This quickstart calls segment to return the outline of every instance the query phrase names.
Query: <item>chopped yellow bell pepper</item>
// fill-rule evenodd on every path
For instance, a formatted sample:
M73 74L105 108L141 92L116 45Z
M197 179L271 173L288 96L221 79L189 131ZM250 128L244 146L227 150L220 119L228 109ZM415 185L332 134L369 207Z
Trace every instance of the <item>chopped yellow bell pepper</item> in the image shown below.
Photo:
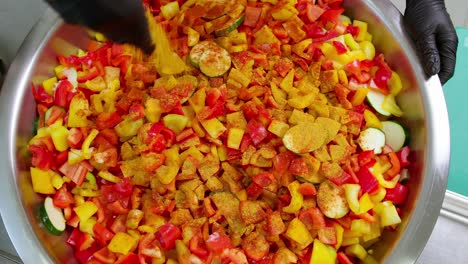
M396 72L392 71L392 74L390 79L388 83L388 86L390 90L390 93L395 96L398 95L401 91L403 87L402 86L401 78L400 77Z
M158 99L152 98L148 98L145 103L145 115L147 119L151 122L156 123L154 122L159 122L161 115L162 111L160 106L160 102Z
M188 33L187 31L188 38L187 43L189 47L195 46L199 41L200 35L197 31L191 28L188 28Z
M244 130L239 128L233 127L234 128L230 128L228 133L227 146L230 148L235 149L239 149L244 133L245 133Z
M53 174L51 171L52 175L51 182L52 186L56 189L60 189L63 186L64 182L63 178L57 173L53 172Z
M336 249L340 248L344 238L343 239L344 229L340 224L336 223L333 223L334 228L335 226L336 234L336 240L335 249Z
M359 213L357 214L363 214L367 212L371 209L372 209L374 205L368 193L364 193L359 200Z
M92 91L99 92L103 90L107 87L103 77L101 76L99 76L91 80L86 81L84 85L85 85L85 87Z
M363 103L366 97L368 92L369 92L369 89L365 87L359 87L356 91L356 92L353 97L351 101L352 105L355 106L359 105Z
M313 243L312 255L310 260L310 264L336 264L337 254L335 250L335 249L329 246L324 244L317 239L315 239Z
M86 158L84 158L81 150L75 149L70 149L70 151L68 153L68 161L67 159L68 164L73 165L78 163L84 160Z
M138 239L135 238L126 233L121 232L117 232L113 237L108 246L109 251L116 253L119 253L125 255L132 251L136 248L138 243Z
M291 69L288 74L284 77L280 84L280 88L284 90L285 92L290 93L293 89L294 73L295 73L294 69Z
M357 50L361 49L361 47L359 43L355 41L355 40L351 34L348 33L343 36L344 37L344 41L347 46L352 50Z
M379 163L377 162L370 170L379 183L379 185L385 188L394 188L399 181L399 179L398 175L394 177L390 181L385 179L382 173L382 169Z
M272 120L267 130L279 137L282 138L286 132L289 128L289 126L287 123L280 121L273 119L275 120Z
M63 71L65 70L65 66L61 65L59 65L54 68L54 72L57 78L61 79L61 78L63 75Z
M397 104L395 98L393 94L390 94L386 96L382 104L382 109L398 117L401 117L403 114L403 112Z
M98 207L92 202L91 201L87 201L82 204L74 208L74 210L76 214L80 220L80 222L84 222L90 218L92 216L98 211Z
M358 244L360 242L359 237L352 237L346 238L344 237L342 242L342 246L350 246L348 245Z
M156 174L160 182L164 184L168 184L172 182L175 178L176 177L179 170L179 167L170 166L162 165L156 170Z
M123 139L134 136L138 133L138 131L143 124L143 119L134 120L129 117L127 117L117 125L114 128L117 133L121 139Z
M90 159L92 155L92 151L90 147L90 146L92 142L96 137L99 133L100 132L96 129L92 129L91 131L83 142L81 152L82 150L82 154L85 159Z
M371 227L370 233L362 236L362 241L365 242L366 242L379 238L381 234L381 229L379 220L374 222L370 223Z
M271 29L266 25L263 26L263 27L254 34L254 44L272 44L277 43L279 44L280 42L276 37Z
M364 118L366 122L366 127L371 127L375 128L382 129L382 125L378 117L371 111L367 109L364 112Z
M293 181L288 185L288 189L290 193L291 197L291 201L289 205L285 207L283 207L283 211L289 213L295 213L299 211L302 208L303 204L303 196L298 190L301 184L297 181Z
M94 235L93 228L97 221L96 217L91 217L85 221L80 221L79 226L80 231L86 233L90 233L88 234Z
M42 84L43 87L47 94L52 95L54 94L53 88L54 88L58 81L56 77L53 77L43 81Z
M45 171L31 166L30 170L33 189L36 193L47 194L54 194L55 190L52 184L52 173L49 171Z
M371 201L374 203L378 203L382 201L385 198L386 194L386 189L380 186L377 192L371 195L370 196Z
M213 138L215 139L219 137L226 129L222 123L216 118L212 118L212 119L200 121L201 124L209 135Z
M127 216L126 223L127 228L132 229L136 229L143 218L144 216L144 212L138 209L133 209L131 210L130 210Z
M366 59L371 60L373 60L375 56L375 48L371 41L361 41L363 42L359 43L360 46L362 51L363 51L366 56Z
M366 37L368 26L369 25L365 22L358 20L354 20L353 22L353 26L357 26L359 28L359 32L357 36L354 38L358 41L364 41Z
M165 164L165 165L170 166L176 167L180 167L182 162L183 162L183 159L181 159L179 153L179 149L178 145L175 145L170 148L163 151L162 154L166 157Z
M355 244L350 246L345 249L345 253L350 256L356 257L362 260L366 258L367 256L367 252L364 247L363 247L359 244Z
M177 1L172 1L174 2L170 2L167 4L160 7L162 8L160 8L162 16L167 20L169 20L175 16L179 13L179 5Z
M180 155L180 159L183 160L184 160L190 155L197 160L200 161L204 158L204 156L194 145L187 150L181 153Z
M271 82L270 84L273 97L277 103L281 106L285 106L287 102L286 100L287 96L286 92L279 88L278 87L274 82Z
M285 236L292 240L296 242L302 247L307 247L313 241L313 237L312 236L305 225L298 218L294 218L289 224Z
M120 182L121 179L119 177L115 176L111 173L107 171L103 170L102 170L98 172L98 176L102 178L107 181L115 183Z
M298 14L298 12L296 8L293 6L287 5L282 8L278 9L271 14L274 19L280 21L285 21L289 19L294 15Z
M359 193L361 188L359 184L343 184L344 187L346 199L351 210L353 212L357 214L360 212L360 204L358 199Z
M62 125L62 120L58 120L53 124L48 127L49 128L49 132L51 136L54 145L57 150L61 152L67 150L69 146L68 143L67 136L68 138L69 131L66 127Z
M354 219L356 220L352 220L350 230L353 232L355 232L361 235L369 234L371 230L371 228L370 223L363 219Z
M69 109L68 123L68 127L84 127L88 125L88 123L87 116L90 115L89 107L89 103L83 93L80 92L74 96L71 101Z
M393 205L389 205L391 206L384 206L380 215L381 217L381 226L384 227L393 225L401 223L401 218L400 218L395 206Z

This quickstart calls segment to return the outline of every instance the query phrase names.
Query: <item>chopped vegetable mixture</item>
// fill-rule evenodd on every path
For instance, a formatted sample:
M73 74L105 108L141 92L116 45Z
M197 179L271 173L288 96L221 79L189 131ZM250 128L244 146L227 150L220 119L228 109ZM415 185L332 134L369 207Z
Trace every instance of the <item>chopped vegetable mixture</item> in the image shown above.
M34 191L45 198L40 218L52 235L66 235L77 260L82 263L299 263L322 264L377 263L369 248L380 239L381 233L394 230L401 221L402 209L409 191L404 182L408 179L409 153L406 128L391 118L404 115L394 99L403 88L400 79L374 47L367 23L345 16L341 0L312 1L308 0L190 0L186 1L144 1L153 38L157 48L154 54L147 56L134 47L109 43L97 32L86 49L67 57L59 55L54 77L32 86L38 112L37 133L28 144L32 155L31 178Z

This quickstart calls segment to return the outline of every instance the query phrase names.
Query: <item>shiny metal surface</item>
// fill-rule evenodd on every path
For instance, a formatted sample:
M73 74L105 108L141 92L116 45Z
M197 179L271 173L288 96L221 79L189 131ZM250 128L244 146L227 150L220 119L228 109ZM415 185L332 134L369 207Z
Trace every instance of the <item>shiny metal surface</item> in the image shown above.
M391 66L401 75L406 91L397 99L405 112L405 116L400 120L409 127L412 141L411 146L415 151L413 166L410 168L411 178L409 183L411 186L410 201L405 209L409 212L403 218L403 223L397 232L387 233L375 247L375 256L382 262L393 264L414 263L424 247L432 231L440 211L446 186L450 151L450 144L448 118L444 98L439 80L436 76L425 79L411 43L402 29L400 12L387 0L345 0L346 9L352 17L368 21L378 50L383 51ZM65 238L49 236L41 227L36 212L40 199L32 190L29 174L29 156L26 146L27 142L32 135L32 127L35 111L35 104L29 88L30 82L39 83L51 74L57 54L68 54L83 46L87 36L83 30L76 27L64 25L52 11L48 10L46 14L32 30L10 68L1 93L0 102L0 123L4 128L0 136L0 144L6 148L0 154L0 167L3 168L2 177L0 208L2 218L19 255L25 263L76 263L64 242Z

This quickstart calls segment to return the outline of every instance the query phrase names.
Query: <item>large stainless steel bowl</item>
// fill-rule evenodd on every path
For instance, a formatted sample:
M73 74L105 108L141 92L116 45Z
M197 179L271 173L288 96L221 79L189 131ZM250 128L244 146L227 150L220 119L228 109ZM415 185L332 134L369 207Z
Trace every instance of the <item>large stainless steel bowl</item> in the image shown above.
M401 75L406 91L397 99L405 113L401 121L409 127L414 161L410 169L411 178L409 182L411 190L402 225L394 233L386 233L375 247L374 254L381 262L401 264L414 263L426 244L439 214L445 191L448 171L450 147L448 115L440 82L436 76L426 79L410 40L402 29L401 14L388 0L345 0L348 15L369 22L377 49L383 52L391 65ZM0 122L2 129L0 136L0 146L6 147L0 152L1 197L0 202L1 215L17 252L25 263L76 263L70 250L65 243L65 237L54 237L45 232L37 218L37 208L41 198L33 192L29 175L30 157L27 150L27 141L32 137L35 112L35 103L29 88L31 82L39 83L52 74L57 54L69 54L84 46L88 35L83 29L63 24L56 14L48 10L45 15L36 25L26 39L10 69L1 92L0 109Z

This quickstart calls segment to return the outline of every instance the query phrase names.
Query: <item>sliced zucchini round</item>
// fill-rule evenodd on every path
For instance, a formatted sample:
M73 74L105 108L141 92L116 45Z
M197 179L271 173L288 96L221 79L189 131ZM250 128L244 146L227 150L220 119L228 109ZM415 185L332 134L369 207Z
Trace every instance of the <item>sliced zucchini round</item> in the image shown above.
M209 77L217 77L221 76L227 72L231 66L231 58L228 52L224 49L219 46L216 46L205 51L201 56L199 61L199 65L200 71L204 74Z
M40 209L40 217L43 223L46 228L51 234L59 236L63 233L66 227L66 222L62 210L54 205L52 197L46 197L44 203Z
M202 55L205 51L218 47L219 47L217 44L211 41L203 41L197 44L191 49L189 57L190 62L194 67L199 68L199 62Z
M326 217L333 219L337 219L345 216L349 211L349 207L347 202L344 188L342 186L338 186L328 180L326 180L320 184L319 188L317 192L317 205Z
M385 116L389 116L392 114L391 113L385 110L384 110L382 106L385 99L385 95L376 91L372 90L370 90L367 95L367 99L371 106L379 113Z
M385 134L385 141L395 152L399 150L405 145L407 138L407 132L403 126L397 122L393 121L383 121L382 124L382 129Z
M218 37L225 36L239 27L244 20L246 16L242 15L241 16L234 18L232 18L226 22L223 26L216 30L215 31L215 35Z
M361 131L360 135L357 141L362 150L366 151L369 150L373 150L375 154L380 154L382 151L382 149L385 145L385 135L383 131L379 129L375 128L368 128L362 131Z

